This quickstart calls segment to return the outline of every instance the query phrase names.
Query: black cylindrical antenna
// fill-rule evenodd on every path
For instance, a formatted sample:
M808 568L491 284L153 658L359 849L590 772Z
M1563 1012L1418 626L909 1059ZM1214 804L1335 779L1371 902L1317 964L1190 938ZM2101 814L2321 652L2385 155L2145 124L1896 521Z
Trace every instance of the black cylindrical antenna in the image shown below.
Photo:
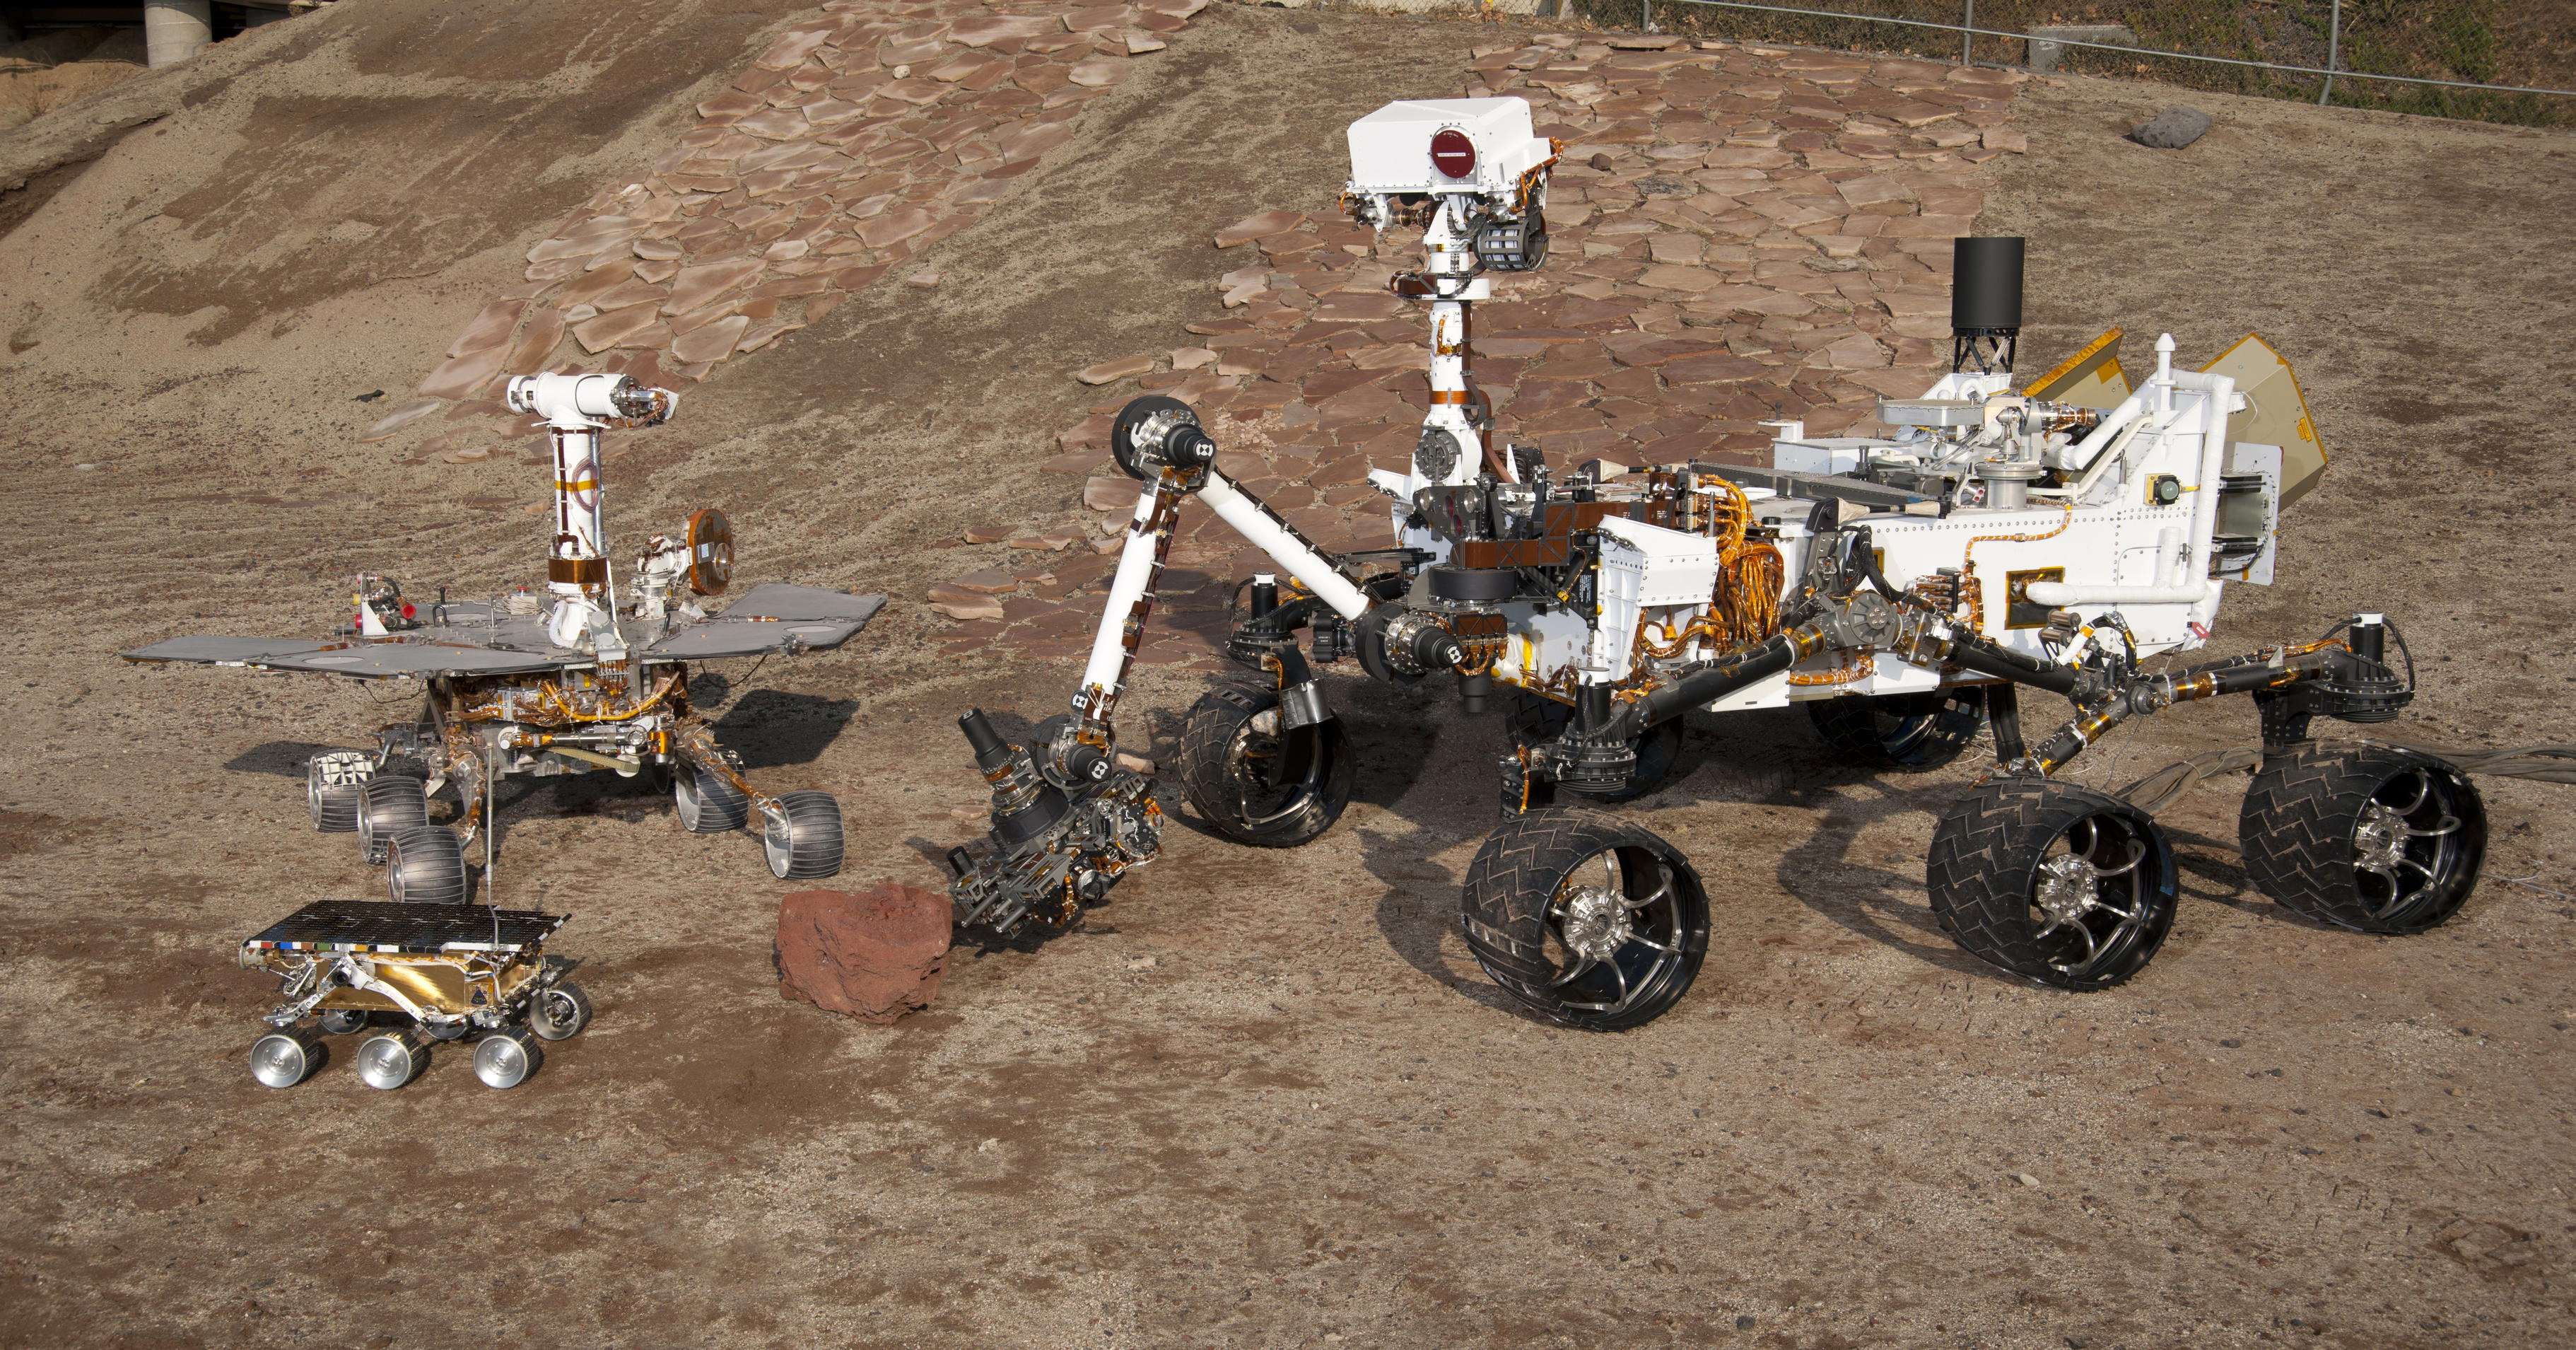
M1964 237L1954 240L1953 316L1954 372L1972 369L1979 373L2011 373L2021 324L2025 249L2023 237Z

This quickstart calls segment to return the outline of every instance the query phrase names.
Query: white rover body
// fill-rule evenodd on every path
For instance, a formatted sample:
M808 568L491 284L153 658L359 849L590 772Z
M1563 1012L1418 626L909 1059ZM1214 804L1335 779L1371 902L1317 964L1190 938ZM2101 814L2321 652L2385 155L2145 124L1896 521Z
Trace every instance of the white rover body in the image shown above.
M2410 932L2441 922L2465 900L2483 858L2484 816L2474 787L2451 765L2396 749L2327 750L2307 740L2311 716L2385 722L2413 696L2387 659L2393 626L2367 613L2316 641L2149 673L2142 661L2203 647L2227 581L2269 582L2278 510L2312 484L2324 460L2286 365L2251 338L2201 373L2174 368L2170 336L2134 392L2118 367L2116 330L2019 392L2010 369L2019 326L2020 240L1960 240L1954 370L1917 398L1881 401L1889 439L1813 439L1781 422L1769 469L1695 462L1632 473L1599 462L1558 477L1534 449L1502 443L1468 377L1467 308L1487 291L1477 272L1530 270L1546 259L1543 207L1555 146L1533 135L1519 99L1399 102L1353 124L1346 206L1364 223L1421 227L1427 265L1390 283L1431 310L1430 408L1408 470L1370 475L1392 501L1398 548L1328 555L1211 466L1217 447L1186 404L1141 397L1114 419L1112 453L1144 485L1073 713L1041 724L1033 747L1007 745L976 711L961 719L994 795L992 834L950 854L959 920L1011 932L1032 916L1062 925L1159 849L1160 818L1147 781L1114 768L1114 711L1184 499L1200 496L1286 574L1257 577L1227 653L1264 678L1213 689L1190 714L1179 767L1190 801L1219 832L1256 847L1295 847L1328 830L1351 795L1351 753L1314 668L1352 655L1370 677L1405 684L1452 672L1471 713L1503 694L1512 747L1500 765L1504 819L1465 880L1464 937L1490 976L1548 1018L1605 1031L1650 1021L1686 992L1709 941L1708 900L1687 858L1663 839L1602 811L1554 804L1557 791L1615 802L1654 788L1676 761L1683 715L1804 704L1835 751L1875 767L1921 770L1949 762L1991 724L1998 767L1942 819L1926 869L1932 908L1964 948L2016 974L2068 989L2107 988L2142 970L2170 927L2179 888L2171 848L2146 810L2048 776L2124 720L2180 702L2250 692L2261 706L2266 758L2246 802L2241 841L2256 886L2299 911L2373 932ZM2036 747L2023 741L2016 690L2025 685L2069 699L2073 714Z

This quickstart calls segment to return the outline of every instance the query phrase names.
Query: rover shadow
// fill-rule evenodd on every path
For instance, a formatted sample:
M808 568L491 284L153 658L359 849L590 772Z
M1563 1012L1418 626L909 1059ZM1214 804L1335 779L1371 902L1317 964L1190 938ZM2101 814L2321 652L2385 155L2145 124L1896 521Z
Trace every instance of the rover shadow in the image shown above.
M294 741L270 741L246 750L220 766L224 771L270 775L302 780L307 776L307 761L315 755L355 747Z
M858 706L854 700L834 699L760 688L745 694L710 725L719 745L738 754L743 768L747 770L813 763L839 736Z
M1458 881L1406 874L1405 851L1395 837L1371 830L1357 830L1364 867L1383 888L1372 915L1379 931L1393 953L1433 984L1481 1006L1515 1015L1537 1025L1554 1026L1472 969L1472 957L1460 957L1468 969L1456 968L1442 950L1444 941L1458 930ZM1429 867L1415 862L1412 870L1429 872Z
M1687 786L1696 799L1736 801L1809 813L1816 819L1805 840L1781 852L1774 866L1774 882L1792 899L1856 936L1955 973L2019 986L2023 982L1977 960L1950 941L1928 908L1918 858L1910 871L1864 861L1853 854L1854 844L1868 828L1908 814L1938 815L1967 787L1955 772L1917 777L1859 769L1832 759L1806 717L1793 708L1694 718L1687 741L1698 745L1701 764L1710 767ZM1991 760L1991 741L1982 736L1954 763L1970 765ZM1860 803L1838 794L1854 786L1866 786L1875 796ZM1713 914L1712 944L1725 940L1722 909Z

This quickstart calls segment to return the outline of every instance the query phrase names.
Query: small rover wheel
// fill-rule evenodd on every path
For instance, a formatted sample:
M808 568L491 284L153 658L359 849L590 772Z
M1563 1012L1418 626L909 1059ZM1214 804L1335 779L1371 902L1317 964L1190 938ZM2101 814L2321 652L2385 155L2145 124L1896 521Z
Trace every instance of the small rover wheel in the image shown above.
M356 826L358 840L365 860L372 865L385 862L388 844L398 834L429 825L425 782L395 773L371 776L363 785Z
M2477 883L2488 829L2481 796L2469 778L2448 763L2416 752L2380 746L2342 747L2311 745L2272 759L2257 773L2241 808L2239 838L2246 869L2257 890L2304 916L2364 932L2403 935L2435 927L2458 910Z
M1229 838L1256 847L1287 848L1310 842L1331 827L1350 801L1354 768L1338 718L1282 732L1277 690L1229 683L1210 690L1197 701L1185 722L1180 749L1180 773L1184 790L1195 809Z
M250 1067L254 1079L264 1086L281 1089L295 1086L311 1076L327 1058L327 1048L316 1033L300 1028L286 1028L258 1037L251 1050Z
M1602 811L1557 807L1528 811L1495 830L1478 850L1467 871L1463 897L1465 938L1479 965L1506 991L1553 1021L1587 1030L1614 1031L1641 1025L1668 1010L1687 992L1704 958L1709 935L1709 908L1700 880L1682 853L1653 833Z
M684 762L674 766L674 811L684 829L700 833L720 833L740 829L747 823L751 809L750 799L725 778L700 765Z
M1808 702L1804 705L1814 725L1839 760L1858 767L1918 772L1939 768L1955 760L1974 741L1986 718L1983 691L1975 686L1937 691L1872 697L1840 697Z
M461 842L454 832L442 826L424 825L391 838L386 849L387 881L390 899L398 903L462 904L467 898L466 871Z
M362 1009L337 1008L321 1010L318 1020L323 1033L336 1036L347 1035L363 1029L369 1024L369 1013Z
M362 751L333 751L315 755L308 762L308 807L317 832L351 832L357 830L364 785L373 774L372 758Z
M541 1040L562 1041L579 1033L591 1018L591 1008L585 993L577 986L568 982L560 982L531 997L526 1013L527 1025Z
M798 880L828 878L840 870L844 853L843 818L835 798L830 793L809 790L785 793L778 798L779 816L764 815L763 830L764 853L770 870L777 878Z
M1636 766L1624 785L1612 791L1596 791L1559 783L1560 787L1598 801L1617 803L1632 800L1653 791L1672 771L1680 756L1684 735L1683 719L1675 718L1645 730L1635 745ZM1516 693L1506 713L1506 731L1515 746L1533 746L1562 736L1571 719L1571 710L1557 701L1526 693Z
M2117 985L2144 968L2171 930L2179 881L2169 842L2150 817L2116 798L2043 778L2005 776L1979 785L1944 814L1936 829L1926 866L1930 904L1945 931L1968 953L2013 973L2064 989L2089 992Z
M536 1038L526 1029L502 1029L486 1035L474 1046L473 1063L477 1077L488 1087L505 1090L520 1085L542 1065L543 1055Z
M365 1085L381 1090L395 1090L413 1081L427 1065L429 1056L426 1038L413 1031L381 1033L361 1042L355 1056L357 1072Z

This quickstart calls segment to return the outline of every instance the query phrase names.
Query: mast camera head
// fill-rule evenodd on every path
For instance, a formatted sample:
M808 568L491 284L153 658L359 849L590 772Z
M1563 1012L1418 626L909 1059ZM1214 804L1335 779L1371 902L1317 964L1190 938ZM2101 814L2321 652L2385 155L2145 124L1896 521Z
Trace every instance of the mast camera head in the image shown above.
M588 374L584 375L542 374L512 378L505 389L506 404L512 411L539 416L556 425L575 429L600 425L600 419L611 419L631 427L655 426L668 420L677 407L678 395L666 389L646 387L627 375Z
M1533 131L1529 104L1518 98L1396 101L1358 120L1347 128L1352 172L1345 192L1362 223L1391 224L1395 204L1460 194L1475 197L1479 214L1515 219L1535 210L1543 202L1544 168L1555 159L1555 143Z

